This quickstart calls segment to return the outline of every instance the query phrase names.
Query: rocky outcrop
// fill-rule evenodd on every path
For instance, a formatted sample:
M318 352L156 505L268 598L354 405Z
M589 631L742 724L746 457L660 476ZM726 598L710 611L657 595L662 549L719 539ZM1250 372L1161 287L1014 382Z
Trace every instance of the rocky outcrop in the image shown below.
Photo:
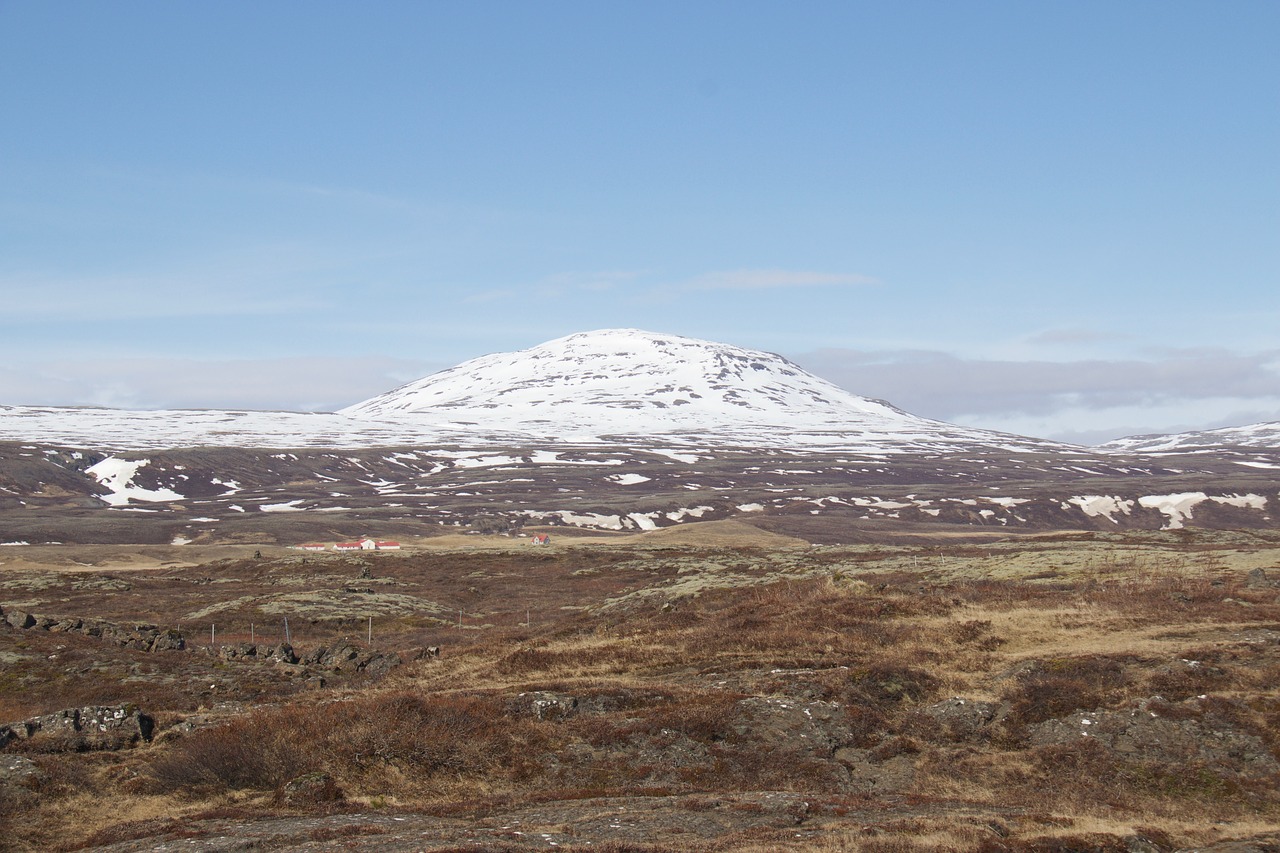
M519 694L514 700L512 709L518 713L526 713L539 720L558 720L567 718L578 712L579 700L571 695L549 691L533 691Z
M154 729L154 719L131 705L115 706L89 706L67 709L9 724L0 728L0 746L16 740L28 740L36 738L61 741L60 749L64 751L76 751L126 748L150 740Z
M102 639L123 647L147 652L162 651L180 651L186 648L185 638L178 630L170 628L163 629L154 624L144 623L122 624L96 619L42 617L16 609L0 609L4 623L17 630L39 630L54 633L77 633Z
M400 656L390 652L381 652L360 648L345 639L330 647L321 646L300 658L298 662L306 666L339 673L348 673L361 672L374 676L383 675L402 663Z
M313 806L319 804L342 802L346 796L343 791L328 773L319 772L305 774L290 781L280 788L277 793L280 801L286 805L296 807Z
M939 727L946 739L954 741L972 741L983 740L989 735L993 723L999 719L1006 709L997 704L958 697L954 697L925 707L920 712Z
M290 665L296 665L300 661L291 644L282 642L277 644L261 644L241 643L232 645L222 646L217 653L220 658L226 660L234 660L264 662L273 662Z
M1089 737L1119 757L1169 765L1209 764L1227 774L1258 779L1280 773L1280 764L1259 737L1202 708L1203 699L1195 698L1177 703L1167 703L1153 696L1124 711L1104 710L1082 711L1033 726L1027 731L1031 746L1070 745Z
M23 630L31 628L36 625L36 619L30 614L23 611L10 609L12 610L2 611L4 616L4 621L13 628Z
M1247 573L1245 584L1246 588L1251 589L1268 589L1280 586L1280 582L1270 577L1266 571L1262 568L1258 567L1251 570Z

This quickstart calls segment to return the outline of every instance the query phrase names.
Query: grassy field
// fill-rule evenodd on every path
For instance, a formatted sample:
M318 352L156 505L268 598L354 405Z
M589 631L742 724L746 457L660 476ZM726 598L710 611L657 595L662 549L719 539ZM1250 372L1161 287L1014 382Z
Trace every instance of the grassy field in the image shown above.
M644 535L555 537L550 547L502 537L454 537L412 542L401 552L342 555L245 546L36 546L0 548L0 608L32 616L31 628L0 623L0 723L16 723L71 708L105 706L145 712L155 729L129 743L49 728L10 741L0 754L0 843L16 850L177 848L460 850L584 849L622 851L743 850L1169 850L1251 839L1257 850L1280 840L1280 534L1213 531L1045 534L990 541L948 539L822 547L729 523L707 523ZM137 648L139 632L181 632L184 650ZM94 636L74 620L109 626Z

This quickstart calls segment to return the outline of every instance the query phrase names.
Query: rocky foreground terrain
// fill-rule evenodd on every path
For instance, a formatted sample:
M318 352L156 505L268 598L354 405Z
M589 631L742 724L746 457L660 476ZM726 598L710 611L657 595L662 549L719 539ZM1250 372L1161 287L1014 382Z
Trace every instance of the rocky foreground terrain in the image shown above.
M1268 531L1109 531L1009 537L937 535L904 543L819 546L731 521L694 523L640 534L568 534L558 527L545 547L506 537L458 535L412 542L399 552L305 553L264 545L31 545L0 548L0 844L15 850L798 850L1280 850L1280 536Z
M631 330L604 330L475 360L335 413L150 412L0 406L0 847L17 850L271 850L926 851L1280 851L1280 430L1273 424L1085 448L933 422L837 388L768 353ZM364 538L389 550L336 551L337 544Z

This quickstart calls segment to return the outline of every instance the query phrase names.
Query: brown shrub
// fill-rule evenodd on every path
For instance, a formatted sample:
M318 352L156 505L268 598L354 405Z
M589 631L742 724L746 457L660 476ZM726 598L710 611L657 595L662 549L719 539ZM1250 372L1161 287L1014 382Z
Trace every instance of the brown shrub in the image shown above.
M718 692L690 694L672 697L671 701L633 710L627 718L617 721L604 717L579 718L574 729L596 746L607 747L622 744L634 736L652 737L665 732L672 733L704 743L718 742L725 739L730 731L739 696Z
M493 698L462 696L424 696L408 692L376 695L314 708L296 706L259 711L221 727L199 731L176 742L170 750L152 762L148 771L158 790L215 789L274 789L302 775L321 771L347 778L358 777L378 767L396 767L421 780L439 773L480 776L497 773L516 777L531 772L521 745L537 737L530 725L505 718L502 704Z
M992 623L988 620L968 620L954 625L951 630L951 634L954 641L961 644L972 643L981 639L991 633Z
M197 732L179 741L174 748L151 763L148 771L160 792L199 789L270 789L289 781L296 774L315 771L319 767L318 757L301 745L284 743L264 727L240 722Z
M1124 667L1118 660L1102 656L1086 656L1054 659L1039 662L1021 676L1013 687L1003 697L1010 704L1009 724L1014 725L1028 725L1067 715L1077 710L1099 708L1119 697L1118 691L1130 681Z
M1123 837L1105 834L1088 834L1042 837L1027 839L986 839L977 848L977 853L1128 853L1133 849Z
M848 690L846 701L852 704L869 704L876 708L885 709L906 701L919 702L934 692L938 686L938 680L927 672L907 665L891 662L880 662L863 669L850 670Z

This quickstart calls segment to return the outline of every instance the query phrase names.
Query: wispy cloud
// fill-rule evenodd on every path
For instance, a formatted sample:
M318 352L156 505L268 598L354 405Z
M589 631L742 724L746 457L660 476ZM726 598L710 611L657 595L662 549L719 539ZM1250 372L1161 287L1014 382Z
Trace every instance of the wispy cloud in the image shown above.
M328 411L358 402L450 365L386 358L349 358L301 357L273 359L208 360L147 358L121 359L64 359L42 362L32 361L0 366L0 404L59 405L92 405L131 409L180 408L211 408Z
M1058 328L1048 329L1029 335L1025 339L1027 343L1035 345L1057 346L1064 345L1086 345L1126 340L1132 336L1107 331L1079 328Z
M826 349L792 357L802 366L855 393L885 399L909 411L944 420L1056 438L1112 438L1123 434L1205 428L1241 423L1240 417L1280 419L1280 369L1277 365L1278 350L1242 354L1221 350L1178 351L1147 359L1097 359L1074 361L1007 361L958 357L942 351L869 351Z
M35 320L68 320L104 321L147 318L257 316L280 315L318 306L314 299L300 295L283 295L273 291L270 280L255 276L248 278L223 278L205 273L133 276L128 275L58 276L39 274L0 275L0 291L6 292L7 316L10 321L26 325Z
M696 276L679 285L682 289L703 290L759 290L816 287L842 287L876 285L879 280L860 274L855 274L779 269L738 269L740 270L711 272Z
M521 285L477 291L467 294L462 301L469 303L485 303L515 300L552 300L577 297L583 294L607 293L634 283L645 275L643 271L609 270L596 272L571 272L552 274Z

